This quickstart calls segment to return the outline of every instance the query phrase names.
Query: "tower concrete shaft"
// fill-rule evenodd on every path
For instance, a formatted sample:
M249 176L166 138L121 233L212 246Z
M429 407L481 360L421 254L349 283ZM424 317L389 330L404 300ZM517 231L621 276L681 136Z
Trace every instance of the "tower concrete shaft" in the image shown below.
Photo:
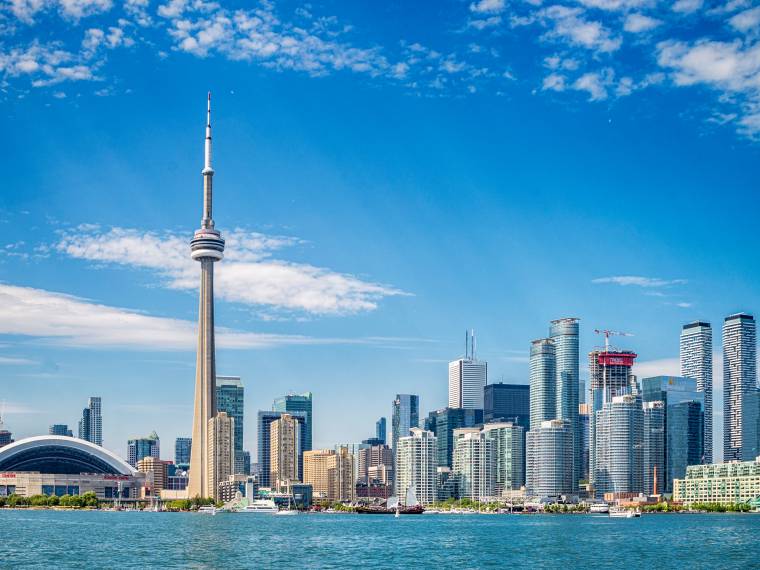
M211 123L210 96L209 92L208 101L205 147L205 160L202 172L204 183L203 215L200 229L196 231L191 242L191 257L201 263L201 276L199 302L198 340L196 370L191 458L188 486L188 497L216 497L215 490L209 477L209 437L208 428L209 420L216 415L216 385L214 315L214 290L213 285L214 263L223 259L224 242L219 231L214 229L212 214L212 182L214 171L211 165Z

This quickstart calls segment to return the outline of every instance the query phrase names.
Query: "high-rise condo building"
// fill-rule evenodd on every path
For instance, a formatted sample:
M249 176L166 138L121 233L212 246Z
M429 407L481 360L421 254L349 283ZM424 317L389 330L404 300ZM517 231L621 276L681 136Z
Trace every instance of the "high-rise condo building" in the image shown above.
M636 385L636 378L632 373L633 362L637 356L634 352L626 350L608 349L610 350L595 350L589 353L589 386L590 392L589 407L589 481L594 483L597 439L595 426L596 420L596 412L602 409L603 403L611 401L613 397L634 392Z
M216 401L215 327L214 322L214 264L223 258L224 240L216 229L212 214L212 184L214 172L211 162L212 147L210 97L210 92L208 98L203 175L203 210L200 230L196 230L191 241L191 258L201 264L197 352L191 459L188 486L188 497L216 497L218 493L216 476L222 472L219 464L220 452L213 450L210 444L213 439L208 432L209 427L220 428L217 424L212 422L217 412Z
M282 416L270 424L270 484L279 488L287 483L300 480L302 470L300 457L302 446L300 440L300 419L283 412Z
M698 321L684 325L680 337L680 373L682 377L687 377L696 380L698 390L704 393L704 463L709 464L713 461L713 362L712 331L710 323Z
M754 317L740 312L725 318L723 328L723 363L724 421L724 461L751 461L755 457L749 457L750 451L757 448L757 406L752 404L757 399L756 350L756 323Z
M337 451L332 449L316 450L303 452L304 465L303 470L303 483L312 485L314 498L325 499L332 501L348 501L353 499L355 495L355 486L354 459L345 447Z
M523 426L527 431L530 426L530 386L526 384L508 384L497 382L485 386L484 393L484 422L507 421Z
M55 435L73 437L73 433L66 424L53 424L49 426L49 435Z
M690 378L663 376L642 379L642 392L644 402L662 401L664 405L664 442L665 486L658 489L662 492L672 492L672 480L684 478L687 466L703 463L704 451L704 416L703 405L705 392L697 390L697 380Z
M569 422L565 420L551 419L531 428L527 435L527 462L526 484L528 495L542 497L555 497L573 493L573 436Z
M385 417L382 417L377 420L376 425L376 432L375 436L378 441L383 444L387 444L387 423Z
M554 341L550 339L539 339L532 341L530 351L530 425L531 429L542 425L546 421L557 419L556 391L556 351Z
M399 438L396 453L396 492L402 504L406 504L411 489L419 504L427 505L436 501L436 437L432 432L415 427L413 427L410 435Z
M644 401L643 406L643 450L642 454L643 472L643 492L648 495L662 494L665 490L666 465L665 460L665 404L661 401Z
M150 490L150 495L155 496L159 496L161 490L168 488L167 463L153 456L147 456L140 459L136 465L136 469L146 475L146 488Z
M234 468L234 419L228 416L226 412L219 412L208 421L207 431L208 435L208 469L207 478L210 489L210 496L218 501L219 495L219 483L226 481L233 474Z
M408 436L412 428L419 427L419 396L411 394L397 394L392 404L392 449L394 456L394 477L398 477L398 471L396 467L397 445L400 438Z
M579 428L581 435L581 445L580 480L589 481L589 464L590 442L590 405L582 402L579 406Z
M277 483L270 480L271 470L271 426L272 422L276 421L286 412L272 411L258 411L258 454L257 458L258 462L257 468L260 472L259 482L261 487L269 487ZM289 412L289 415L298 420L300 432L299 437L299 442L304 442L306 431L306 416L305 412ZM302 456L303 450L299 448L299 456ZM299 480L302 476L302 472L299 472ZM303 466L303 461L299 461L300 466Z
M191 451L192 439L188 437L178 437L175 441L175 463L178 467L186 469L189 467L191 456Z
M577 489L577 483L580 477L581 445L581 438L578 415L579 395L579 318L561 318L550 322L550 337L554 343L555 355L555 372L556 376L555 385L556 419L569 420L574 440L573 447L574 485Z
M596 458L593 475L594 487L597 496L602 496L606 493L642 493L643 459L642 449L643 433L643 410L640 395L630 395L615 396L604 404L601 409L595 412L596 420Z
M389 479L392 482L393 458L391 447L383 444L378 445L370 445L369 447L360 449L358 453L358 473L357 477L358 481L369 485L372 481L370 474L374 468L381 466L385 468L382 470L384 479L383 483L387 483ZM375 474L379 471L375 469Z
M82 418L79 422L78 427L78 435L79 439L83 439L102 446L102 426L101 401L101 397L89 397L88 404L83 410Z
M313 417L313 395L311 391L300 394L291 393L275 400L273 406L273 411L286 412L290 413L295 412L303 413L305 418L305 437L303 443L303 450L307 451L312 449Z
M226 412L234 421L234 429L235 473L243 474L242 465L242 457L244 437L244 397L245 393L244 386L240 378L236 376L216 376L216 412Z
M127 454L128 462L131 466L136 467L139 461L146 457L160 458L160 439L154 430L149 436L142 438L136 438L128 440Z
M452 473L456 479L460 498L467 498L477 501L485 500L494 496L495 492L495 483L494 440L486 438L479 428L462 428L454 430L454 452Z
M452 467L454 447L454 430L461 428L468 428L483 425L483 411L478 409L444 408L429 413L424 422L425 429L432 432L436 436L437 444L437 466Z
M525 427L511 422L498 422L496 423L488 423L483 426L482 433L485 439L493 442L494 495L500 496L506 491L517 490L525 485Z

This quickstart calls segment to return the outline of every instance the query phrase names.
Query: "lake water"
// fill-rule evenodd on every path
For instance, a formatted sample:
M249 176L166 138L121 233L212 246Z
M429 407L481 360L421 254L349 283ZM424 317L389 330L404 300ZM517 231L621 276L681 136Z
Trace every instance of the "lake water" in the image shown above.
M760 568L760 514L645 515L638 519L614 519L590 515L424 515L395 518L390 516L311 514L288 517L265 515L225 514L213 516L184 513L16 511L1 510L0 515L0 568L263 568L274 567L343 568L363 566L370 568L565 568Z

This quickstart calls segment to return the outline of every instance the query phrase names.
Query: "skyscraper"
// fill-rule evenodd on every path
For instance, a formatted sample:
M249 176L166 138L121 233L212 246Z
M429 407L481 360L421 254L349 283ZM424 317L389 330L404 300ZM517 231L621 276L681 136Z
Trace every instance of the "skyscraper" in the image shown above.
M189 467L191 456L192 439L188 437L178 437L175 441L175 463L178 467L181 466L186 469Z
M580 475L579 480L589 481L589 464L590 442L590 405L582 402L579 406L579 429L581 433L581 454Z
M579 395L579 318L561 318L550 322L550 338L554 341L555 353L555 365L556 383L555 388L556 418L569 421L574 441L573 446L574 484L575 488L580 477L581 443L581 437L578 417Z
M393 458L392 451L388 445L381 444L379 445L370 445L369 447L359 449L358 454L358 465L357 480L363 483L367 484L371 483L371 470L376 467L384 467L385 477L391 479L393 467Z
M630 394L615 397L603 404L601 409L595 412L596 436L596 456L593 475L594 487L597 495L602 496L606 493L642 493L643 459L643 410L640 396Z
M208 101L203 175L204 185L203 214L201 228L196 231L191 242L191 258L201 263L201 273L199 303L198 337L194 405L191 461L188 486L188 496L213 497L217 496L216 481L210 479L210 475L218 475L220 469L211 465L209 455L209 445L211 441L208 431L210 423L216 412L216 385L213 272L214 274L214 263L223 259L224 241L219 231L215 229L212 214L212 183L214 172L211 163L211 117L209 92Z
M208 497L219 498L219 483L227 480L234 470L234 419L230 417L224 412L219 412L209 419L207 427L208 441L207 453L208 461L207 482L209 489ZM196 453L194 449L191 455Z
M643 492L647 495L664 493L666 489L665 484L666 471L665 456L665 403L660 401L643 402L643 451L642 455L643 473Z
M411 394L397 394L392 404L392 446L395 457L395 452L399 438L408 436L411 429L419 426L419 396Z
M83 409L82 419L78 423L78 437L96 444L97 445L102 445L102 428L101 401L101 397L89 397L87 407Z
M754 459L744 455L750 450L757 448L757 405L751 410L752 402L756 402L757 379L756 372L756 325L754 317L747 314L740 313L726 317L723 326L723 378L724 400L724 461L748 461Z
M484 422L503 421L510 421L523 426L527 432L530 426L530 386L526 384L507 384L500 382L486 385L484 392Z
M436 502L436 437L428 431L415 427L410 430L410 435L398 438L395 452L396 466L396 492L402 504L406 504L406 499L410 489L413 489L418 502L424 505Z
M64 424L53 424L49 426L49 435L55 435L73 437L73 432L68 427L68 425Z
M331 449L307 451L303 453L304 461L303 475L304 483L312 485L314 497L326 499L333 501L342 501L353 500L355 493L355 482L354 459L346 447L335 450Z
M494 440L485 437L479 428L459 428L454 431L454 447L452 473L456 479L460 498L467 498L478 501L493 497L495 493L495 470Z
M260 471L260 476L259 481L261 486L269 487L277 482L270 479L271 471L271 426L272 422L276 421L286 412L272 411L258 411L258 463L257 467ZM290 412L289 415L298 420L300 432L299 435L299 446L304 441L306 432L306 416L305 412ZM299 448L299 456L302 457L303 450ZM302 470L298 478L302 480ZM302 459L299 465L303 465Z
M705 393L697 390L697 380L690 378L660 376L642 379L642 392L644 402L662 401L664 405L664 417L663 426L665 435L664 442L665 486L660 488L660 492L672 492L672 480L685 477L687 465L702 464L704 455L704 416L703 405Z
M313 396L312 391L300 394L289 394L275 400L273 406L273 411L286 412L302 412L305 416L305 438L303 441L303 450L307 451L312 449L313 442L312 438L313 428L313 418L312 414L313 406Z
M301 460L302 445L300 441L301 432L300 423L301 418L297 418L287 413L282 413L280 417L271 423L270 428L270 485L279 487L283 484L300 480L302 472Z
M589 370L590 376L589 387L590 391L589 410L589 480L594 484L597 440L596 429L597 411L601 410L605 402L609 402L615 396L632 393L636 382L635 376L631 373L634 361L637 356L633 351L611 349L595 350L589 353Z
M540 339L532 341L530 351L530 427L539 426L544 422L557 418L556 393L556 353L554 341L550 339Z
M128 462L131 466L136 467L139 461L146 457L160 458L160 439L154 430L149 436L142 438L136 438L128 440Z
M682 377L693 378L697 383L697 389L704 394L704 463L709 464L713 462L713 363L712 350L712 329L710 323L698 321L684 325L680 337L680 373Z
M467 348L468 342L466 342L466 352L465 356L449 363L449 399L448 408L477 409L483 410L484 405L484 388L487 382L487 362L475 359L475 338L473 333L471 346Z
M219 412L225 411L234 421L234 431L235 473L243 473L242 465L243 461L244 421L244 398L245 392L243 384L240 377L232 376L216 376L216 411Z
M526 483L527 491L531 496L546 497L554 497L573 493L573 436L569 422L565 420L553 419L543 422L537 426L533 425L527 435L527 462Z
M452 467L454 447L454 430L461 428L469 428L483 425L483 411L478 409L445 408L431 412L425 420L425 429L430 431L436 436L437 444L437 467L443 466Z
M484 424L482 431L484 438L493 441L494 494L500 496L506 491L520 489L525 483L525 427L511 422L499 422Z
M376 439L383 444L387 444L387 423L385 417L382 417L377 420L376 425Z

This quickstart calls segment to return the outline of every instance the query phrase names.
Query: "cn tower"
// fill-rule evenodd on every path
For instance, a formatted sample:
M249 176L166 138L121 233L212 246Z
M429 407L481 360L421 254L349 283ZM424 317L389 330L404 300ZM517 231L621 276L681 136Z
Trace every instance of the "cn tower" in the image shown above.
M196 230L191 241L191 258L201 263L197 356L191 457L188 487L188 497L212 497L216 495L211 487L208 470L209 463L208 434L208 422L216 413L216 385L213 278L214 272L214 263L222 259L225 243L219 231L215 229L212 214L212 184L214 172L211 163L212 138L211 133L211 96L209 92L208 99L205 145L205 163L202 171L203 181L203 215L200 229Z

